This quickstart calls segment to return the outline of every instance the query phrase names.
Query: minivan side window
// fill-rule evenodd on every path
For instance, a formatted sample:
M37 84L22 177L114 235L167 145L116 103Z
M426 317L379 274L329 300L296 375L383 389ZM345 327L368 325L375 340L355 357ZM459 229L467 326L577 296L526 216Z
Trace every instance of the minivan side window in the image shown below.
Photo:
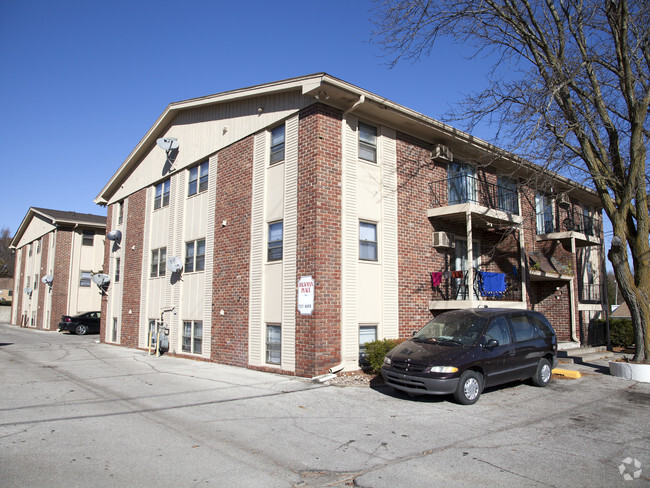
M485 333L486 340L495 339L498 341L499 345L506 345L511 343L511 339L510 334L506 320L502 316L497 318L493 319Z
M516 315L510 317L510 321L513 329L516 342L521 342L533 339L536 335L536 332L533 326L525 315Z
M552 337L554 334L552 328L545 318L539 317L535 315L530 315L529 319L536 327L539 333L539 336L543 338L546 337Z

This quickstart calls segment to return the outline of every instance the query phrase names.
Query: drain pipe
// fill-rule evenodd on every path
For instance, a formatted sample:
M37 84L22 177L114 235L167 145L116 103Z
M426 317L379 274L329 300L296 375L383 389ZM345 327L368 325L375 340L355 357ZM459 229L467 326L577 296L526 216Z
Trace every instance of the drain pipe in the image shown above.
M343 370L344 368L344 364L339 364L339 365L331 367L328 371L330 374L334 374L339 372Z
M349 113L365 102L365 95L361 94L359 98L350 108L346 109L343 113L343 118Z
M574 263L574 276L569 283L569 300L571 331L571 338L574 342L581 343L577 337L576 324L575 314L576 310L576 306L574 292L574 282L578 279L577 258L576 254L575 237L571 237L571 253L575 262Z

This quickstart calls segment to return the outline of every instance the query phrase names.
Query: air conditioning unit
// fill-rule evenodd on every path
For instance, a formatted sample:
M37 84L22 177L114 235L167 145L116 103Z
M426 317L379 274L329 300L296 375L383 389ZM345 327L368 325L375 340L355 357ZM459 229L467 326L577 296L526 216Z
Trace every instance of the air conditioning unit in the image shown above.
M434 148L431 155L432 160L441 160L449 162L453 161L453 154L450 148L442 144L437 144Z
M455 244L454 235L449 233L443 232L433 232L433 247L446 248L453 248Z
M564 207L568 207L570 204L569 198L567 194L559 194L557 197L557 204L560 206Z

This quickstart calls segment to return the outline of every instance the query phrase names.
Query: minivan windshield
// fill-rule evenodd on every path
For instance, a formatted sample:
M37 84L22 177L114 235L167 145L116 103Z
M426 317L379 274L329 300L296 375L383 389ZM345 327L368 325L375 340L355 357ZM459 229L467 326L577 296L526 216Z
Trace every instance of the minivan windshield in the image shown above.
M442 345L450 345L463 346L474 345L481 335L486 323L486 319L472 314L443 314L433 319L413 336L412 340L419 342L439 343Z

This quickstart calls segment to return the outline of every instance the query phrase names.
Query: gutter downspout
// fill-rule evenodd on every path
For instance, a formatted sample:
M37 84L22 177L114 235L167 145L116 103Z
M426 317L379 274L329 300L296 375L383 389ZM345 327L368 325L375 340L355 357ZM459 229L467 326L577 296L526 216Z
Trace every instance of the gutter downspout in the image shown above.
M346 109L343 113L343 118L349 113L364 103L365 103L366 99L364 94L361 94L359 98L350 108Z
M577 266L574 266L574 277L569 283L569 302L571 329L571 337L572 341L580 343L579 339L577 338L576 331L576 327L575 310L576 308L574 292L574 282L578 279L577 272ZM575 237L571 237L571 252L576 263L577 264L576 250L575 241Z

